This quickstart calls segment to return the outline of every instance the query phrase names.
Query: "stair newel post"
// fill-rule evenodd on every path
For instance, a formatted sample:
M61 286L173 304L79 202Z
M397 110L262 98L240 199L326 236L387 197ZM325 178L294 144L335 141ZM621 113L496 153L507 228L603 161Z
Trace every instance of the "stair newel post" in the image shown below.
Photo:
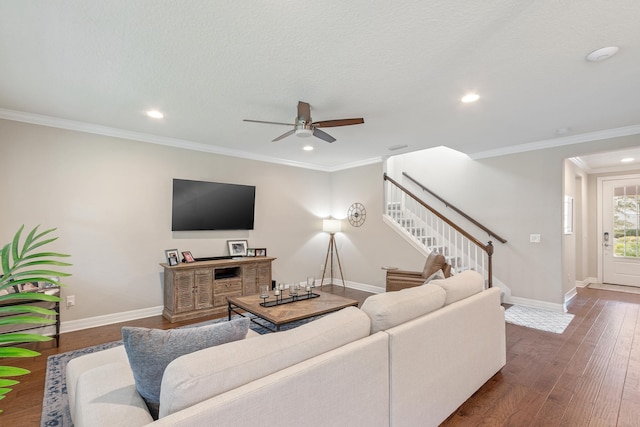
M492 242L493 241L489 241L486 247L486 251L488 256L488 288L492 288L492 257L494 249Z

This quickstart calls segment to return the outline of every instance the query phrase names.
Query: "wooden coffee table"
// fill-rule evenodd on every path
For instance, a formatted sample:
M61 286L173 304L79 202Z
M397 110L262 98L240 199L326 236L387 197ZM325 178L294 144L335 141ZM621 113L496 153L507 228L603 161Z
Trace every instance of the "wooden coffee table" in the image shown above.
M340 310L350 306L358 307L359 301L339 296L334 294L321 292L314 289L313 293L318 294L319 297L310 299L302 300L270 307L264 307L260 305L263 301L258 294L240 297L228 297L228 316L231 321L232 312L244 316L243 311L250 313L261 319L265 320L275 326L275 331L279 331L282 325L324 314ZM269 330L274 331L274 329L264 324L251 319L255 323ZM272 294L267 301L275 299Z

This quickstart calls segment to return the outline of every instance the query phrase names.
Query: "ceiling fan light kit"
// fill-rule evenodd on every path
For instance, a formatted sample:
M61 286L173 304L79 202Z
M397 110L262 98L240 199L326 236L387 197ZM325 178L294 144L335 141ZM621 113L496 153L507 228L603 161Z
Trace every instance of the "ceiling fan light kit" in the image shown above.
M299 128L298 127L295 131L295 135L299 137L309 137L313 135L313 130L309 128L303 127Z
M275 122L244 119L243 121L248 122L280 125L293 126L293 129L275 138L272 142L278 141L287 137L293 134L300 137L308 137L312 135L327 142L332 143L337 139L318 128L334 127L363 124L365 119L361 118L342 119L312 122L310 112L310 104L299 100L298 105L298 114L294 124Z

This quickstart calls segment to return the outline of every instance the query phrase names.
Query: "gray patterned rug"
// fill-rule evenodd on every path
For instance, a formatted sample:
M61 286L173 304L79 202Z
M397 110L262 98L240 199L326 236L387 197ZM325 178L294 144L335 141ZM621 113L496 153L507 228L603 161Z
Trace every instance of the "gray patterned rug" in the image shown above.
M122 340L107 343L59 354L48 357L41 420L41 427L73 427L69 410L66 383L66 366L68 362L74 358L87 354L111 348L122 344ZM291 329L313 320L321 316L303 320L282 326L281 330ZM270 332L265 328L251 321L250 326L252 330L260 334ZM184 327L192 327L227 321L226 317L222 318L190 325Z
M555 333L559 334L563 333L574 317L572 314L537 308L519 305L514 305L505 310L505 318L506 322L517 325L536 329Z

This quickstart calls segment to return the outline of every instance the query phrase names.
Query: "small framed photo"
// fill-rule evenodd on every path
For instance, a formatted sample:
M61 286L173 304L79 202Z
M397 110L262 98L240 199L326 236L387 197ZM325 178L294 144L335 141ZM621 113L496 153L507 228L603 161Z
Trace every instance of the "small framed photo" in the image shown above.
M185 251L181 252L184 259L186 263L190 263L195 262L195 260L190 251Z
M229 251L229 256L247 256L247 252L248 242L247 240L227 240Z
M267 256L267 252L266 248L256 248L255 251L255 256L258 257L265 257Z
M253 257L257 256L255 254L256 249L254 248L249 248L248 247L246 256L249 257Z
M178 251L177 249L168 249L170 250L165 250L165 257L166 255L167 263L171 266L175 266L179 264L179 260Z

